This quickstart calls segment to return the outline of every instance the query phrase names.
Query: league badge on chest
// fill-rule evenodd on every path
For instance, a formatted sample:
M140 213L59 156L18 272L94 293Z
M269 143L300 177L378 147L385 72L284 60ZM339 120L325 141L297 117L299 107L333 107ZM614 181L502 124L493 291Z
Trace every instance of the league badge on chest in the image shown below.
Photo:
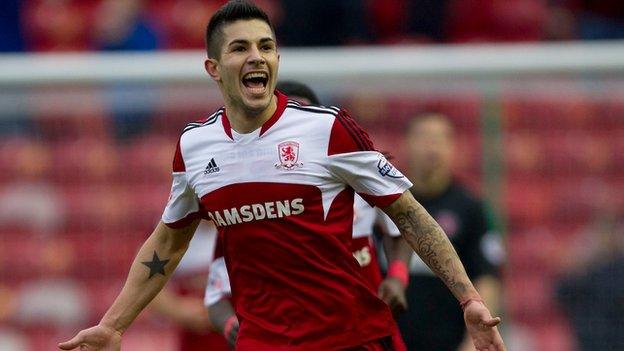
M279 169L292 170L303 165L303 163L298 163L298 159L300 146L298 142L292 141L286 141L277 145L279 161L281 162L275 164L275 167Z

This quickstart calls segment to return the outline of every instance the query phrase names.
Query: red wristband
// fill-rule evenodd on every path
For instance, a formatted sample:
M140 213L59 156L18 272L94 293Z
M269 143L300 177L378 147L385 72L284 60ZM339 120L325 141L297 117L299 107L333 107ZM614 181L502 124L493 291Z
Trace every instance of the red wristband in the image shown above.
M405 286L407 286L409 282L409 270L405 262L399 260L395 260L389 264L388 269L387 276L392 277L397 279Z
M460 305L463 311L465 311L466 307L472 302L479 302L484 305L484 301L480 298L469 298L460 302Z
M223 334L227 340L231 331L234 326L238 321L237 316L234 314L227 319L224 326L223 333Z

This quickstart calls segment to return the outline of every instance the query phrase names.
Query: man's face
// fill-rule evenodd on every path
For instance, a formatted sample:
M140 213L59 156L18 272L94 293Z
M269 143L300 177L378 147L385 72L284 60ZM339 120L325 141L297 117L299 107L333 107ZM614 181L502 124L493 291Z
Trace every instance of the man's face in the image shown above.
M450 171L451 167L453 152L453 133L450 124L446 121L440 118L434 118L426 117L422 120L412 124L407 136L407 146L408 146L410 166L418 172L428 174L439 171Z
M221 84L225 99L236 106L252 114L259 114L268 108L274 93L279 65L279 56L274 36L270 27L266 22L256 19L252 20L239 20L223 26L223 41L220 58L212 61L216 68L216 74L209 72L213 78Z

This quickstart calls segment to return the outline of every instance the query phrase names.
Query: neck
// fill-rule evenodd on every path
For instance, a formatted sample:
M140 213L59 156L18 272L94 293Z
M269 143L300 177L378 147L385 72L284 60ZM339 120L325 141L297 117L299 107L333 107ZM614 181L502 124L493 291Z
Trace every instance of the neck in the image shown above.
M412 176L410 178L413 184L412 191L420 197L429 198L435 197L441 195L450 185L452 181L452 174L447 171L440 170L429 172L416 171L410 172Z
M250 110L241 105L226 101L225 106L228 119L233 130L242 134L249 133L259 128L274 114L277 109L277 96L273 95L269 104L268 107L263 110L259 111Z

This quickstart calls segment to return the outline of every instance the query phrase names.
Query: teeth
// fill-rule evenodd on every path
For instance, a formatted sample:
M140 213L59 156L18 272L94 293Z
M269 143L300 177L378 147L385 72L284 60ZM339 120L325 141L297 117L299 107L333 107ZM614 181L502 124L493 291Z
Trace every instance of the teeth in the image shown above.
M249 73L244 76L244 79L261 78L267 78L267 74L263 72L251 72L253 73Z

